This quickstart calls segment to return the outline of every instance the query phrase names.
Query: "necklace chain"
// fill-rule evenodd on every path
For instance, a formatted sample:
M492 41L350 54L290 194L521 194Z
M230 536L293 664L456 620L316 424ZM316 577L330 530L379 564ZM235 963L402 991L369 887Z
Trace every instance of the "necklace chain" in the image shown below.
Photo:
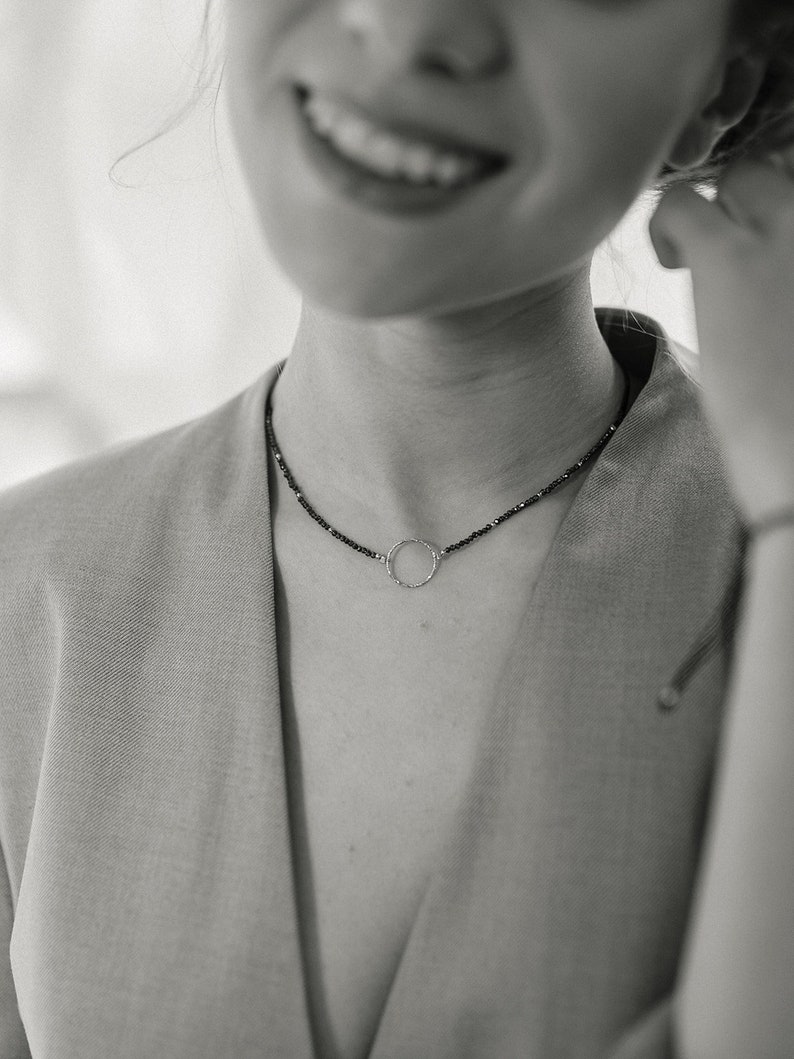
M544 488L503 513L462 539L440 550L420 538L409 538L395 544L387 555L361 545L332 526L312 507L289 469L279 448L272 424L272 409L268 392L265 408L265 426L267 441L290 489L294 492L299 503L319 525L337 539L359 553L386 565L393 580L405 587L418 587L426 581L414 585L400 581L394 575L391 568L391 556L406 543L416 542L432 550L434 563L433 570L427 580L435 573L442 557L462 548L490 532L500 524L554 492L595 458L603 449L619 427L627 411L630 391L629 381L624 370L625 388L621 408L616 419L602 436L580 460L570 466Z

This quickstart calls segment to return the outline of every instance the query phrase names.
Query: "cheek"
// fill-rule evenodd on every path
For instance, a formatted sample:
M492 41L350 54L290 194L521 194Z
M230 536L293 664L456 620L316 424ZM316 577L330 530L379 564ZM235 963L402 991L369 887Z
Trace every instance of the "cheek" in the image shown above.
M278 60L279 50L296 22L306 17L307 12L316 5L317 0L225 0L225 49L228 67L239 80L249 82L251 91L255 93L263 80L263 71L268 71Z
M523 96L534 108L528 109L527 138L543 143L542 167L513 205L515 224L547 214L549 230L574 256L605 238L639 194L651 184L681 130L702 101L720 57L722 37L709 19L688 0L686 8L671 0L649 0L656 10L639 12L642 5L628 5L625 15L605 14L579 3L562 0L553 13L533 17L533 24L514 36L528 42L519 62Z
M580 0L520 1L511 39L526 42L518 54L509 99L502 98L493 118L524 144L524 174L509 191L484 198L482 205L425 226L394 228L342 208L329 209L310 179L305 179L273 87L283 77L321 62L328 51L342 56L344 43L334 38L329 5L322 0L227 0L228 57L225 92L238 147L271 248L300 288L326 304L357 315L383 315L436 307L452 299L460 304L518 291L561 275L590 255L656 174L667 150L694 109L718 54L718 40L704 45L714 23L693 15L693 0L635 0L617 15ZM699 9L722 0L697 0Z
M518 64L524 92L534 103L542 134L553 151L549 162L558 167L589 163L592 171L604 164L610 177L626 165L639 170L661 159L689 117L697 111L721 55L723 35L719 22L705 12L709 2L724 5L724 0L641 0L608 15L582 0L560 0L539 13L514 38L528 42Z

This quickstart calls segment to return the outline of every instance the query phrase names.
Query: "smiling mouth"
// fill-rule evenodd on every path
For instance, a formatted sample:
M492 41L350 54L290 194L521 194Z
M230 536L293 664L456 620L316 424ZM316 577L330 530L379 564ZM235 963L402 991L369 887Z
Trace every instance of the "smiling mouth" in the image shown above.
M510 162L506 155L458 144L446 138L409 134L384 126L330 97L302 86L295 86L296 96L307 123L315 135L345 161L385 185L453 191L467 189L503 171Z

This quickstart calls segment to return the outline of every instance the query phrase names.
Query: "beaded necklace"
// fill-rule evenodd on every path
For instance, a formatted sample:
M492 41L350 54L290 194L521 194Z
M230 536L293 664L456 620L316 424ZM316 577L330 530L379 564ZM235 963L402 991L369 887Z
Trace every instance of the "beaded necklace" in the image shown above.
M272 409L268 393L265 408L265 426L267 441L290 489L294 492L299 503L322 528L343 543L365 556L385 565L388 575L395 584L408 588L418 588L428 583L438 570L444 558L487 534L510 518L554 492L595 458L603 449L619 427L628 409L630 390L629 380L624 370L625 389L621 407L617 418L597 442L578 460L542 489L514 506L462 539L443 548L422 538L412 537L398 541L385 553L361 545L328 523L310 504L288 467L276 439L272 423ZM394 565L397 554L405 546L413 543L420 545L428 550L432 558L432 569L425 579L414 583L402 580L396 575Z

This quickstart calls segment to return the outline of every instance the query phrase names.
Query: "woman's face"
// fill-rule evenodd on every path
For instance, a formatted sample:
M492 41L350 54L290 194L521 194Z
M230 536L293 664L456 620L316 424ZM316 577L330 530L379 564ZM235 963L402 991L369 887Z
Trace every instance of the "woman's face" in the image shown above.
M225 75L231 118L244 170L271 249L306 297L333 310L358 317L438 315L487 303L547 284L581 268L644 187L649 186L686 123L719 88L731 0L227 0L228 47Z

